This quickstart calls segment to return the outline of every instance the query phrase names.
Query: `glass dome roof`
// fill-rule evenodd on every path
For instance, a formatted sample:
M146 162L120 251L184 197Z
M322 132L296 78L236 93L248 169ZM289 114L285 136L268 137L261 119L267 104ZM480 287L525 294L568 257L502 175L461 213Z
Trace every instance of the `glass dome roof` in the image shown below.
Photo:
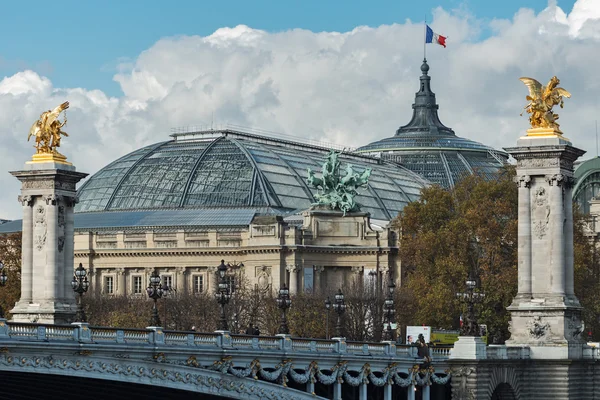
M573 198L583 212L587 214L590 212L590 201L600 195L600 157L594 157L579 164L574 173L576 181L576 184L573 190Z
M399 163L430 181L447 188L451 187L466 174L479 174L487 178L492 178L495 174L506 162L508 158L507 154L480 143L456 136L453 130L442 124L438 116L438 106L435 96L430 87L429 67L425 59L421 67L420 88L416 94L413 106L413 117L408 124L399 128L394 136L377 141L357 149L356 153L366 154Z
M113 162L92 176L78 191L79 202L74 210L78 213L108 211L171 209L216 207L250 207L284 214L294 211L308 209L314 201L316 190L306 184L307 167L319 172L328 149L231 130L198 132L182 135L174 135L174 140L159 143L139 149ZM391 220L407 203L419 199L420 189L429 183L416 174L398 165L362 155L344 154L340 157L343 169L346 163L352 164L355 171L360 173L366 168L373 168L368 188L362 190L357 198L363 210L371 213L373 219Z

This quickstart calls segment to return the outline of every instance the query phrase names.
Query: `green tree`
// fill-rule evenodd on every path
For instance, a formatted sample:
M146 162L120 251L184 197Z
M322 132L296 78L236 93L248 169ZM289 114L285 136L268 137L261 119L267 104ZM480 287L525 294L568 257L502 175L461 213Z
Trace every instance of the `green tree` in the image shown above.
M21 280L21 233L0 235L0 260L5 265L5 269L7 276L7 282L5 286L0 289L0 306L4 312L6 318L11 319L9 312L20 298Z
M517 282L517 189L512 179L515 173L513 168L507 167L499 175L497 180L486 180L477 176L464 177L450 192L436 185L423 189L420 200L406 206L393 224L401 233L399 238L400 254L404 271L403 284L397 293L402 305L398 307L399 319L405 325L430 325L436 328L458 328L461 305L454 294L465 290L465 281L471 272L486 296L481 307L479 322L487 324L494 342L503 342L508 336L507 326L509 315L506 310L516 292Z

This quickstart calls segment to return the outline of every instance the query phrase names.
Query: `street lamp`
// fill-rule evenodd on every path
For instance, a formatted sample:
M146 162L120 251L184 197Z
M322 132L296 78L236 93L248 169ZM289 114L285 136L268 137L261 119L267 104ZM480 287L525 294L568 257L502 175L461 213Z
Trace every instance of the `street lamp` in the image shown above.
M337 321L335 329L336 329L336 337L342 337L342 326L341 317L343 313L344 313L346 309L346 305L344 301L344 295L340 288L335 295L335 300L333 304L334 311L337 313Z
M150 283L147 289L147 293L149 297L154 301L153 305L152 314L150 321L150 326L157 327L161 325L160 319L158 313L157 304L157 300L161 298L165 294L169 291L162 286L160 277L155 269L150 277Z
M386 324L387 327L383 335L383 339L387 341L393 341L393 334L391 326L394 319L395 314L394 303L394 295L395 285L391 271L390 272L389 277L388 290L388 294L384 303L384 308Z
M84 309L83 310L82 299L83 293L87 292L89 287L89 283L87 277L87 272L83 267L81 262L78 267L74 272L74 275L71 284L73 289L78 295L76 317L75 315L76 322L87 322L87 321Z
M330 297L328 296L324 303L327 311L326 322L326 339L329 339L329 323L331 306L332 304L330 300Z
M480 333L474 309L474 305L481 302L485 296L485 294L473 291L475 290L477 284L471 272L465 283L466 285L466 292L462 292L456 293L456 297L466 304L467 310L460 332L460 336L480 336Z
M217 270L219 275L219 280L218 289L216 293L215 292L215 297L220 306L220 317L218 330L224 331L228 331L228 325L227 320L225 314L225 306L230 301L231 295L227 282L225 278L227 271L228 267L224 264L224 260L221 260L221 264L219 266Z
M276 300L278 307L282 310L281 321L278 333L281 334L285 334L285 335L289 334L289 329L287 323L286 315L286 311L291 305L291 301L289 293L289 289L287 287L285 283L284 283L283 287L280 288L278 296Z
M5 286L8 279L6 272L4 268L4 265L2 261L0 261L0 286ZM1 306L0 308L0 318L4 318L4 312Z

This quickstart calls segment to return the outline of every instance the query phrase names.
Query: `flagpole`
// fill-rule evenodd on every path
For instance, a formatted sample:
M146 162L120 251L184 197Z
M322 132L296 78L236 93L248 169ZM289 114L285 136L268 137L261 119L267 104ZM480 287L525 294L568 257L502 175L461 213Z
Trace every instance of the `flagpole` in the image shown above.
M424 24L424 37L423 41L424 47L424 60L426 60L426 42L427 30L426 17L425 15Z

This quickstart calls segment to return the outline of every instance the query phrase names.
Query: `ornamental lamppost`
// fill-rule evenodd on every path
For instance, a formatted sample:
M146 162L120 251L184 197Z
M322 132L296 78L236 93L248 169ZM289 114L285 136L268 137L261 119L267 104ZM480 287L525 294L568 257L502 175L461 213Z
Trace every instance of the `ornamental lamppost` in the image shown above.
M6 272L4 268L4 265L2 261L0 261L0 286L4 287L5 286L8 279ZM0 318L4 318L4 312L2 308L0 306Z
M332 304L330 300L330 297L328 296L324 303L327 311L326 320L326 339L328 339L330 338L329 331L329 326L330 312Z
M344 295L340 288L335 295L335 300L333 304L334 311L337 313L337 321L335 329L336 329L336 336L342 338L342 325L341 318L344 313L346 309L346 305L344 299Z
M230 301L231 295L227 281L225 279L228 267L224 264L224 260L221 260L221 264L219 266L217 270L219 275L219 280L218 289L216 293L215 292L215 297L220 306L220 318L219 323L218 330L224 331L228 331L228 325L227 320L225 314L225 306Z
M161 283L161 279L156 270L154 270L150 277L150 283L147 289L146 288L149 298L153 299L153 304L152 315L150 321L150 326L157 327L161 325L157 307L157 300L161 298L165 294L169 291L165 287L164 289Z
M89 287L89 283L87 277L87 271L83 267L81 262L78 267L74 272L74 275L71 284L74 291L78 294L77 305L77 310L75 318L76 322L87 322L87 321L84 309L83 310L82 299L83 293L87 292Z
M287 323L286 313L287 309L291 306L291 299L289 294L289 290L284 282L284 286L280 288L278 296L276 300L278 307L282 310L281 321L280 326L278 332L280 334L285 334L285 335L289 334L289 329Z
M481 336L474 309L474 305L481 302L485 296L485 294L473 291L475 290L477 284L471 272L466 282L466 292L462 292L456 293L456 297L466 304L467 310L460 332L460 336Z
M383 334L383 339L386 341L393 341L393 332L391 326L394 319L395 314L394 303L394 295L395 285L391 271L390 272L389 277L388 290L388 294L384 303L384 309L386 324L386 328Z

